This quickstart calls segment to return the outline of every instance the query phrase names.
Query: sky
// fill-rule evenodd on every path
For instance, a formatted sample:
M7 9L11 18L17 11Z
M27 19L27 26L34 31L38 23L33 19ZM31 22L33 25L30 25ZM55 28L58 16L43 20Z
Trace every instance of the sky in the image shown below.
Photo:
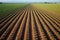
M60 0L0 0L0 2L60 2Z

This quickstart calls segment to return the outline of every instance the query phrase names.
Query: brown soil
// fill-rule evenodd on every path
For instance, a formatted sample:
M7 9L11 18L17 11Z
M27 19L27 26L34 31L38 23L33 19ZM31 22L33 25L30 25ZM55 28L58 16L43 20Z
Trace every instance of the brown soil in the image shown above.
M56 18L60 16L55 14L54 13L45 11L46 10L41 10L31 6L28 7L23 9L19 11L14 13L15 14L11 14L4 18L0 21L0 40L60 40L60 19L58 18ZM55 17L56 15L57 17Z

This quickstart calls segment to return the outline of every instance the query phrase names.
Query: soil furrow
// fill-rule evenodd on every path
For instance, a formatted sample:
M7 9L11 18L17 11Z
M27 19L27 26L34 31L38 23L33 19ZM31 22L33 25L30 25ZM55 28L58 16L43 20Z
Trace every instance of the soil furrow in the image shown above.
M24 25L27 15L27 12L26 12L21 24L16 36L16 39L14 40L21 40L22 32Z
M36 24L36 19L35 21L34 13L32 13L34 21L35 27L34 26L35 32L35 38L36 40L40 40L41 39L40 34L38 30L38 28Z
M60 19L58 22L58 19L54 19L57 17L52 16L47 13L45 14L50 17L51 20L55 21L55 23L59 23L58 26L60 23Z
M60 19L56 18L52 12L52 16L51 13L47 12L48 11L41 10L41 12L47 14L48 15L54 20L58 23L60 23Z
M51 32L57 40L59 38L58 33L56 33L56 31L53 28L51 29L52 26L50 25L50 23L48 24L48 22L46 21L47 19L46 18L43 18L46 19L45 22L46 25L48 25L48 27L50 27L49 29ZM56 34L57 34L57 37L56 37ZM52 31L54 31L54 33ZM56 33L55 35L54 33ZM47 22L47 24L46 23ZM42 15L43 16L43 15ZM45 16L44 17L45 17ZM58 37L58 38L57 37Z
M45 18L46 17L50 24L50 26L51 24L53 28L58 32L60 32L60 28L57 27L59 26L57 26L48 18L47 17L43 12L42 16L43 14Z
M6 39L5 36L6 38L11 31L19 18L22 13L20 14L16 17L16 18L9 26L6 30L1 37L1 39Z
M51 33L49 32L50 30L47 28L48 26L46 24L45 21L43 21L43 19L42 20L40 19L41 22L46 32L46 31L49 37L51 40L55 40ZM41 15L40 15L41 16ZM39 16L38 17L39 17ZM42 17L41 17L42 18Z
M12 14L9 18L8 16L8 19L7 19L0 24L0 29L11 19L13 19L11 18L19 14L21 11L20 11L16 14L17 13Z
M19 10L14 10L10 12L9 13L9 14L5 16L0 20L0 24L6 20L6 18L7 20L9 16L10 18L11 14L12 16L14 12L14 14L18 12L18 11L22 11L22 9L17 9Z
M1 36L2 34L8 27L14 19L20 14L20 16L22 13L21 14L19 12L19 14L15 15L11 20L10 19L8 23L5 23L7 24L3 26L3 29L2 27L0 31L1 33L0 32Z
M54 19L54 15L51 15L49 12L35 8L35 7L31 5L27 7L24 7L26 8L19 10L21 9L16 10L9 15L5 17L2 19L1 18L0 25L0 40L60 40L60 21L55 18ZM14 14L13 15L13 13L14 13ZM50 14L50 15L49 16L49 14Z
M55 30L57 30L57 32L60 32L60 26L57 26L57 24L53 24L55 23L51 21L51 18L49 21L51 25L52 25ZM50 17L48 17L44 14L48 19Z
M47 14L43 14L45 15L55 24L59 29L60 27L60 23L56 22L55 18L53 21L53 18L49 17L49 15Z
M38 18L37 20L36 14L34 14L36 22L36 24L38 28L39 34L39 38L40 36L41 40L45 40L46 39L44 35L43 28L42 30L42 26L43 25L39 24Z

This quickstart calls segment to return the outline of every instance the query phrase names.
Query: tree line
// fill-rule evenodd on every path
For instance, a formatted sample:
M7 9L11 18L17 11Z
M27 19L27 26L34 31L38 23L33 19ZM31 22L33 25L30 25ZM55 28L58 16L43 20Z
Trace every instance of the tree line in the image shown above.
M3 3L1 2L0 2L1 5Z

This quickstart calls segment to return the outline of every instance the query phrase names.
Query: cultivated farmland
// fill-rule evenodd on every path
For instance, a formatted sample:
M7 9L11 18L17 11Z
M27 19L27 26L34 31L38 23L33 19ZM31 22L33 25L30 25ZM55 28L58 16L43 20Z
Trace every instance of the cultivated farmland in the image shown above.
M49 12L50 11L45 10L35 6L34 4L32 5L32 4L30 4L21 9L20 8L18 10L14 11L14 13L12 11L11 14L8 15L2 18L0 21L0 40L60 40L60 19L59 18L60 18L59 16L60 16L60 15L58 15L58 14L56 15L56 13L53 13L53 12ZM59 17L59 18L58 17Z
M52 11L58 13L60 13L60 4L31 4L38 8L47 10Z
M20 3L22 4L0 4L0 19L1 19L6 16L10 14L10 13L14 13L14 11L16 11L23 8L23 7L27 5L28 4L24 4Z

